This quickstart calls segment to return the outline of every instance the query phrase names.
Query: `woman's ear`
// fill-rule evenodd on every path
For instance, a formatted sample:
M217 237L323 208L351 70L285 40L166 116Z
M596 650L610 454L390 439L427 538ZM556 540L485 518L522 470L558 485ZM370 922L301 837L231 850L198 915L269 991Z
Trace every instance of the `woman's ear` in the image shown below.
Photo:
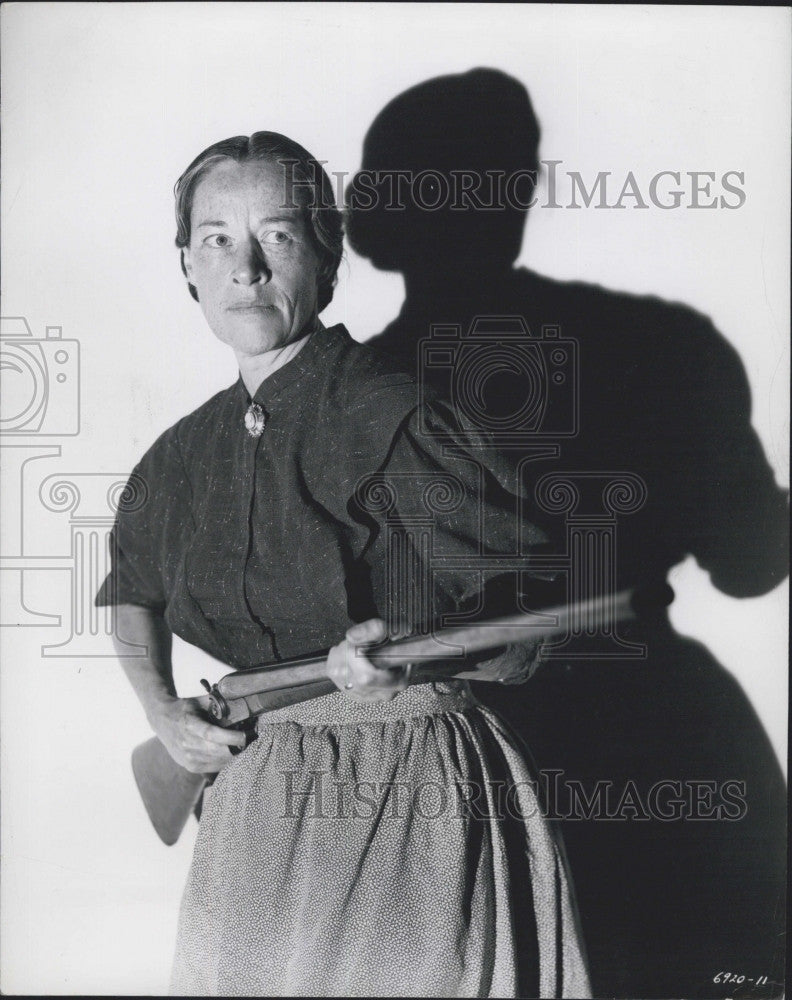
M189 293L195 301L199 301L197 290L191 280L192 272L192 266L190 258L189 248L181 248L180 257L181 268L187 280Z

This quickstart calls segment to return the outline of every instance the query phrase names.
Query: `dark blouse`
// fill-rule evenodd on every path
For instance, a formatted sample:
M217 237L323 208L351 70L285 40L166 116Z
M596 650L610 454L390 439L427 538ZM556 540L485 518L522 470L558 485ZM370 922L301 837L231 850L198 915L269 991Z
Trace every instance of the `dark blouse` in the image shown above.
M162 434L136 467L111 535L113 566L95 601L99 605L130 603L163 613L172 631L235 668L249 667L325 648L339 641L351 623L376 615L407 628L457 612L508 612L509 599L498 598L499 607L482 606L480 595L492 575L474 566L482 554L515 553L518 539L524 553L546 540L540 529L524 522L517 533L517 499L509 489L509 471L495 453L470 442L449 409L435 399L419 407L416 381L370 349L356 343L341 325L317 332L295 358L263 382L254 398L267 415L263 435L253 439L243 425L250 398L241 379Z

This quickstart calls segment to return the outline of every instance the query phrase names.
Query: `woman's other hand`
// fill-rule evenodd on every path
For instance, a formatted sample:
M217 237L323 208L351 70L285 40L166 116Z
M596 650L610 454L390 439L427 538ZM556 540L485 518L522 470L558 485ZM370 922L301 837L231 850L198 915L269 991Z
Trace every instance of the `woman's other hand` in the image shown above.
M461 679L481 681L494 681L509 685L525 683L533 675L540 663L543 641L533 639L525 642L508 644L494 657L485 660L479 653L478 661L473 669L459 672L456 676Z
M327 662L327 673L339 689L352 698L362 701L389 701L407 686L407 670L401 667L377 668L365 655L365 647L388 637L384 621L374 618L358 624L349 629L344 640L330 650Z
M161 703L149 715L150 725L175 761L190 772L207 774L217 772L233 759L229 747L245 748L246 738L243 733L219 727L208 722L196 698L172 698Z

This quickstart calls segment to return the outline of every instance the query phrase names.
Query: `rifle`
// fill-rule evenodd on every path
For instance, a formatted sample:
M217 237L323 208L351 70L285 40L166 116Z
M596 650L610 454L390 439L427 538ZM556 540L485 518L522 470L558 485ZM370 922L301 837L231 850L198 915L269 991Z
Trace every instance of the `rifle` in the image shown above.
M613 596L548 608L536 613L527 613L437 630L433 633L384 642L365 651L368 659L381 670L411 664L411 683L419 683L455 677L477 679L469 660L470 654L491 651L510 643L543 640L569 632L573 623L607 625L635 619L643 612L668 606L674 597L671 587L666 584L639 590L625 590ZM217 726L248 730L259 714L337 691L335 684L326 676L325 668L328 650L313 657L284 661L274 665L235 671L221 678L215 686L201 680L208 693L198 701ZM157 834L166 845L175 844L191 812L199 814L201 795L213 776L191 773L176 763L158 738L154 736L134 749L131 766L143 801ZM481 676L479 680L500 680L491 676Z

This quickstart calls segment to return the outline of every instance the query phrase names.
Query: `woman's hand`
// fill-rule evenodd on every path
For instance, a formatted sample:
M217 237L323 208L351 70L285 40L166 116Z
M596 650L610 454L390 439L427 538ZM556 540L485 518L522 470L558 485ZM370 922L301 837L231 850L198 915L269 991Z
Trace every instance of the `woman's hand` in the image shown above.
M479 673L479 679L486 680L495 679L501 683L510 685L523 683L531 678L539 665L543 645L543 641L534 639L525 642L509 644L500 654L488 662L481 665Z
M532 639L524 642L507 644L496 656L486 659L479 654L478 661L473 669L459 672L456 676L462 679L481 681L496 681L509 685L525 683L531 677L541 662L542 640Z
M361 647L378 642L387 637L387 631L383 621L375 618L353 626L347 631L345 640L331 649L327 661L327 673L337 687L347 695L359 701L389 701L407 687L407 669L402 667L384 668L375 667L366 657Z
M245 748L246 738L242 732L222 728L207 722L196 698L179 699L175 697L161 702L149 715L150 725L175 761L190 772L207 774L217 772L232 760L231 746Z

